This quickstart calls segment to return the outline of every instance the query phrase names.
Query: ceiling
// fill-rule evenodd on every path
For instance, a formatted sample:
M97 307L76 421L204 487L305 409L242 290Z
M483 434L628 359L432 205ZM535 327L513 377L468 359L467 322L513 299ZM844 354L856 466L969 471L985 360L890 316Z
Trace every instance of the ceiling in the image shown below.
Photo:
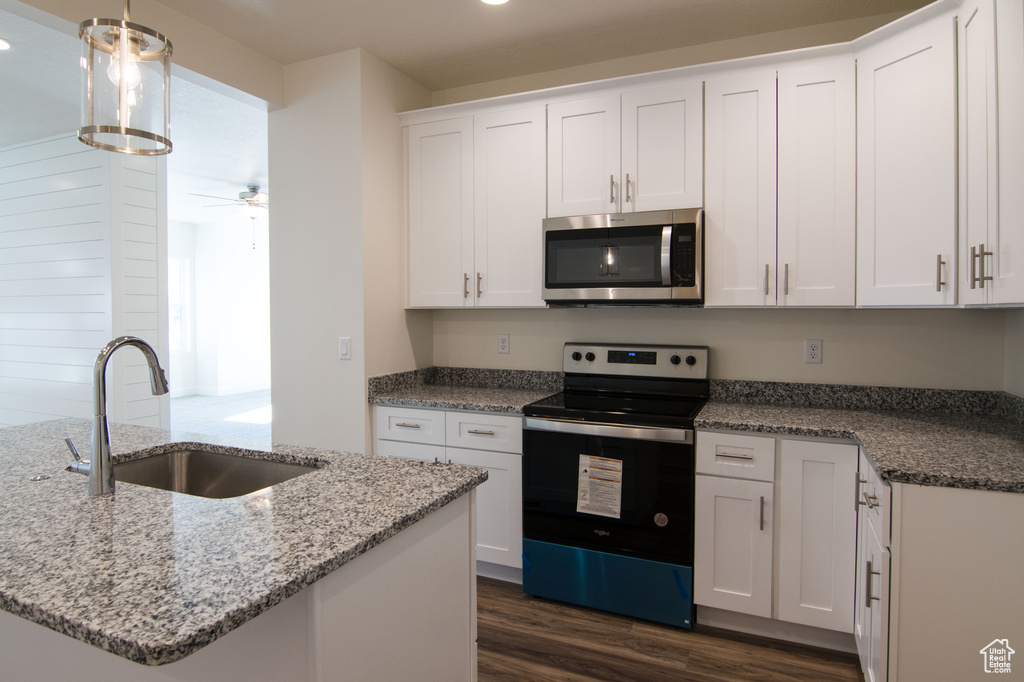
M161 3L281 63L288 64L361 46L429 89L439 90L601 61L782 30L910 10L926 5L928 0L558 0L510 0L507 5L491 6L476 0L376 0L369 2L310 0L165 0ZM172 153L168 158L170 220L213 222L222 216L238 219L231 208L205 208L215 202L191 196L191 192L233 198L249 184L258 184L268 192L266 111L175 76L172 85ZM72 36L42 26L0 9L0 35L15 45L0 56L0 148L77 129L79 107L79 42ZM121 3L104 0L115 17Z
M510 0L506 5L492 6L476 0L333 0L162 0L164 4L281 63L289 64L362 46L432 91L635 55L794 28L917 9L931 0Z

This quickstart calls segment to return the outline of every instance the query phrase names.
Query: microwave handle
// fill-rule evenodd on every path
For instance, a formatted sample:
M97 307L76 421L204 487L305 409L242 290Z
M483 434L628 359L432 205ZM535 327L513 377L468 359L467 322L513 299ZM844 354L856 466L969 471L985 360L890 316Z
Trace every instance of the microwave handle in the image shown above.
M671 286L672 282L671 277L671 257L672 235L672 226L663 226L661 250L661 264L662 286Z

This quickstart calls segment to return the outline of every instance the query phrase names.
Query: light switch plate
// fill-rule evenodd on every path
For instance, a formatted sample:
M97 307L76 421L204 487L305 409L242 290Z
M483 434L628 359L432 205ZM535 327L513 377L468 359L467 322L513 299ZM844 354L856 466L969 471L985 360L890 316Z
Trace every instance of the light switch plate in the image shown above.
M338 356L340 360L351 360L352 358L351 354L352 350L351 337L339 337L338 344Z

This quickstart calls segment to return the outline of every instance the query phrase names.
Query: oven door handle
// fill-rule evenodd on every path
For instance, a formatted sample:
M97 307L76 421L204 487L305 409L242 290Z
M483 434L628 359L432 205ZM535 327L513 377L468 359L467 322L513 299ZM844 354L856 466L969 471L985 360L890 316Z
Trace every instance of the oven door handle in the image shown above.
M527 417L525 421L525 428L529 429L574 434L657 441L686 444L692 444L694 440L694 433L692 429L688 429L612 424L596 422L585 422L535 418Z

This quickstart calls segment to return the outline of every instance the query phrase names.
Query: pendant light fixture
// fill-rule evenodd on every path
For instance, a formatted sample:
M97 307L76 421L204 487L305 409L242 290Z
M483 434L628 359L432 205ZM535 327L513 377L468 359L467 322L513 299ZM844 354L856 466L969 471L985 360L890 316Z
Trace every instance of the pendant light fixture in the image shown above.
M169 112L169 82L172 47L170 41L160 33L130 21L129 0L124 0L124 20L106 19L91 19L80 23L79 36L85 45L82 59L83 81L82 117L78 137L82 142L104 150L137 155L161 155L171 152Z

